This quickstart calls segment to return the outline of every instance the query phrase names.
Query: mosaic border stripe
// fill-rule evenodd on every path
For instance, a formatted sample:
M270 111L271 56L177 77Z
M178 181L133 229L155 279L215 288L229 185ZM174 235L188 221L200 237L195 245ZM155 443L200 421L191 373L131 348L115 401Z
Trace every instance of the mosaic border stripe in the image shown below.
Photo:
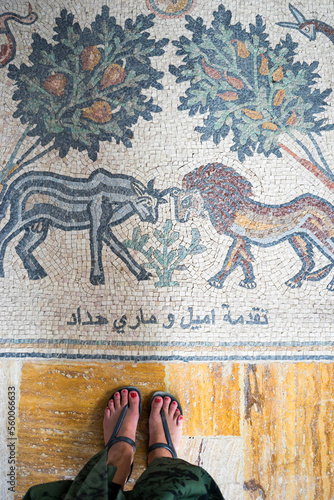
M243 361L247 362L252 361L298 361L302 362L321 361L334 362L334 355L321 355L317 356L311 355L306 357L302 356L277 355L267 356L263 355L247 356L234 355L228 356L191 356L187 357L179 355L164 356L150 355L152 356L140 355L134 356L130 355L80 354L52 353L40 353L20 352L0 353L0 358L31 358L54 359L89 360L122 361L142 362L147 361L177 361L188 362L205 361L209 362L230 361Z
M51 345L55 344L74 345L83 345L90 346L94 345L99 346L145 346L168 347L178 346L185 347L269 347L275 347L279 346L284 347L308 347L323 346L327 347L334 346L334 341L312 341L303 342L291 341L281 342L277 341L269 342L257 342L253 341L245 342L207 342L195 341L191 342L173 341L115 341L99 340L53 339L6 339L0 338L0 346L3 344L47 344Z

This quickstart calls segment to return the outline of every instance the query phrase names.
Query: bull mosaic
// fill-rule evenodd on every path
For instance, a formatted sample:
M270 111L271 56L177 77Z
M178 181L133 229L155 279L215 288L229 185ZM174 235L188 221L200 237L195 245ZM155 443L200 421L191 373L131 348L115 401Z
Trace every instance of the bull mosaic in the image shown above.
M179 222L187 222L191 215L210 218L212 224L218 233L230 236L233 240L220 271L209 279L209 284L221 289L226 278L239 264L244 272L244 277L239 286L253 289L256 285L252 262L251 245L257 245L261 247L270 247L285 241L288 241L301 260L302 266L298 273L289 279L285 284L292 288L299 288L305 280L318 280L326 277L334 266L334 207L327 201L314 195L306 194L280 205L268 205L253 201L252 184L232 168L217 163L199 167L183 177L182 190L174 189L172 194L175 199L175 207L176 217ZM318 270L314 270L313 246L315 247L329 260L329 264ZM334 277L326 287L334 292Z
M105 280L102 259L102 247L104 243L123 261L138 280L147 280L152 275L136 262L127 249L114 235L112 228L122 223L134 215L138 215L141 221L156 223L158 219L158 206L167 202L163 197L169 190L160 191L153 188L153 179L146 186L131 176L119 174L112 174L102 168L94 171L88 178L74 178L47 172L29 172L18 177L9 187L0 206L0 221L5 215L10 205L10 218L0 233L0 277L4 277L4 258L8 243L19 233L24 232L23 238L19 242L16 248L30 279L37 280L46 276L46 272L33 255L33 251L45 240L50 225L66 231L88 230L90 237L91 265L90 281L94 285L103 284Z

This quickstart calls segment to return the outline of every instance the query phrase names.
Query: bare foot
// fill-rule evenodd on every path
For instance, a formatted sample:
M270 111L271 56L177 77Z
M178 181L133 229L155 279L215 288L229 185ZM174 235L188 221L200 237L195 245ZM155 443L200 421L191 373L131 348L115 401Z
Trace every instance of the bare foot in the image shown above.
M183 417L179 411L177 402L172 402L170 397L157 397L152 401L151 411L149 419L149 446L150 446L156 443L167 443L160 412L163 406L172 442L177 454L180 445L182 434L182 427ZM164 448L157 448L149 453L148 460L148 466L155 458L162 457L172 457L171 452Z
M135 441L136 432L139 416L139 397L137 392L133 391L128 394L128 389L124 389L120 392L116 392L113 398L109 402L105 411L103 423L105 445L107 444L114 430L123 408L129 403L129 406L117 436L125 436ZM112 481L118 484L124 485L130 473L131 465L133 461L134 451L132 446L128 443L121 441L112 445L108 453L108 465L114 465L118 468Z

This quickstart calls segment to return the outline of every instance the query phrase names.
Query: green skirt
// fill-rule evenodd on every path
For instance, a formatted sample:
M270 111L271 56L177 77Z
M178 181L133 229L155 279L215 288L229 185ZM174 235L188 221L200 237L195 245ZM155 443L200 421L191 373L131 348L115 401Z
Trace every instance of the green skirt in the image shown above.
M107 447L90 459L74 480L67 480L52 482L31 487L22 500L108 500L112 499L121 500L170 500L179 499L214 500L224 500L219 488L210 475L203 469L179 459L167 458L158 458L154 460L137 481L132 491L124 492L120 489L115 495L112 481L116 471L116 466L107 465Z

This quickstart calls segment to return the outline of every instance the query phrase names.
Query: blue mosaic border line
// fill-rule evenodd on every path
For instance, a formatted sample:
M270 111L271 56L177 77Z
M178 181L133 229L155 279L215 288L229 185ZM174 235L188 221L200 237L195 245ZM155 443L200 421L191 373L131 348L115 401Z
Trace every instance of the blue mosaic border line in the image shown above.
M263 355L253 356L242 356L238 355L226 356L192 356L186 357L177 355L167 356L160 356L154 355L148 356L112 355L71 354L61 353L22 353L0 353L0 358L33 358L56 359L85 360L127 361L137 362L152 361L180 361L184 362L201 361L213 362L226 361L243 361L247 362L260 361L301 361L303 362L318 361L334 362L334 355L327 356L325 355L296 356L278 355L267 356Z
M3 344L47 344L51 345L56 344L75 345L98 346L143 346L170 347L174 346L189 347L257 347L275 347L279 346L296 347L294 346L304 347L323 346L327 347L334 346L334 341L310 341L306 342L290 341L282 342L278 341L270 342L257 342L253 341L243 342L204 342L198 341L190 342L174 341L170 342L166 341L112 341L103 340L101 341L95 340L55 339L6 339L0 338L0 346Z

